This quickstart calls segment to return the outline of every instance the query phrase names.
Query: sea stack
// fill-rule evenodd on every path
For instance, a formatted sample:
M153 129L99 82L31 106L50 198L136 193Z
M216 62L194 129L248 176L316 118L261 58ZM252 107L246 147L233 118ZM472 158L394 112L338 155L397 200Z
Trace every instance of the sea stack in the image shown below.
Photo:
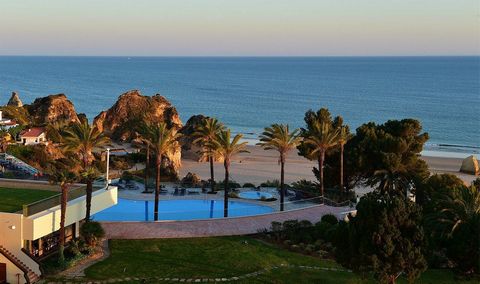
M12 94L7 104L7 106L22 107L23 107L23 104L19 97L18 93L16 92L12 92Z
M137 90L131 90L121 95L112 107L96 116L92 124L108 136L114 141L131 141L135 144L138 137L137 127L143 123L152 123L165 122L169 127L179 131L183 126L176 108L164 97L158 94L151 96L144 96ZM166 155L162 165L168 175L178 175L181 164L181 148L179 144L174 151Z

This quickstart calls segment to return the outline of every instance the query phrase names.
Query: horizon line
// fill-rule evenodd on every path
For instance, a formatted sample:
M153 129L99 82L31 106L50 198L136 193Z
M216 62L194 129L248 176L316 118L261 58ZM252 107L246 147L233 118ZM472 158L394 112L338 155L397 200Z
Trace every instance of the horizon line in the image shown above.
M0 57L114 57L137 58L147 58L151 57L164 58L321 58L356 57L363 57L367 58L378 57L480 57L480 53L478 54L454 54L424 55L420 54L416 55L347 55L82 55L60 55L38 54L20 54L16 55L4 54L0 54Z

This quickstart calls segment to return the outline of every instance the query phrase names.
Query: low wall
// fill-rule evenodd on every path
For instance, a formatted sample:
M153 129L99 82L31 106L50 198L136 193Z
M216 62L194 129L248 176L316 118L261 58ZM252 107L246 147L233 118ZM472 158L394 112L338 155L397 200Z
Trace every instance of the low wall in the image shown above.
M26 180L18 179L10 179L0 178L0 187L13 188L37 189L43 190L60 191L60 187L57 185L51 184L47 181ZM75 184L71 186L73 187L71 188L77 188L75 187L83 186L83 184Z
M252 216L198 220L182 221L133 222L101 222L106 234L106 238L111 239L142 239L165 238L178 238L201 237L219 236L242 235L252 234L256 233L260 230L269 229L273 221L281 222L294 219L299 220L308 220L314 223L320 221L321 217L326 214L332 214L341 219L353 209L346 207L332 207L324 205L318 205L302 209Z

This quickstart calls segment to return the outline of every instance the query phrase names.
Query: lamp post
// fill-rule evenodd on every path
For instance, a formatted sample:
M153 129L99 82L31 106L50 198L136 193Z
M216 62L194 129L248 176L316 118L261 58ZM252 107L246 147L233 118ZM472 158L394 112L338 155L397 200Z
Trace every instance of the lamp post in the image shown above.
M110 152L110 148L107 148L106 151L106 189L108 189L109 181L109 166Z

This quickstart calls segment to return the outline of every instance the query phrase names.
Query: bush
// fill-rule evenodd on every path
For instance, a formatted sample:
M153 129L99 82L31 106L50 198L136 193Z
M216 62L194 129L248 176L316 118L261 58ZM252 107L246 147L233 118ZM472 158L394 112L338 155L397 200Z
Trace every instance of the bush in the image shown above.
M235 181L231 180L230 179L228 184L229 186L229 190L235 189L237 188L241 188L241 185ZM221 181L223 182L217 183L217 188L221 190L224 190L225 181Z
M331 225L335 225L339 222L338 221L337 217L331 214L327 214L323 216L322 215L321 222L325 222L331 224Z
M260 184L260 187L272 187L279 188L280 186L280 181L278 180L271 180L273 181L268 180L265 182Z
M242 187L245 188L255 188L256 186L252 183L244 183Z
M94 247L96 244L98 239L99 239L105 236L105 232L100 223L92 221L88 221L90 222L86 222L81 226L80 231L81 236L83 237L85 241L89 246Z

